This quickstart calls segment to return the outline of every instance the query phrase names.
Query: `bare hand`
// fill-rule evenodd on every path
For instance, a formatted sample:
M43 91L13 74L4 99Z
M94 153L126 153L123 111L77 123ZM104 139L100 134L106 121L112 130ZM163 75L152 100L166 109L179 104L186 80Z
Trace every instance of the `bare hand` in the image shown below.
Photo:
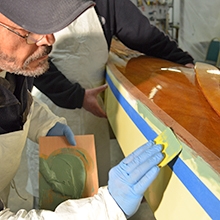
M105 84L104 85L91 89L87 89L85 90L85 94L83 104L83 108L88 111L95 115L95 116L102 117L107 117L105 112L100 106L97 100L97 95L105 90L108 86L109 85Z
M189 68L194 68L194 64L192 63L188 63L184 65Z

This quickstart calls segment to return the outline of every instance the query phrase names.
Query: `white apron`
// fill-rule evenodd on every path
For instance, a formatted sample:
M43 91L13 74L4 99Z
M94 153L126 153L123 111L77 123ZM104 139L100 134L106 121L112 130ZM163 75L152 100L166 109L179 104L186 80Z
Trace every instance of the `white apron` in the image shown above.
M7 204L9 192L10 190L10 183L11 181L14 177L18 169L20 162L22 152L26 141L30 123L30 115L29 115L25 124L24 125L23 130L0 135L0 199L2 199L3 200L5 204ZM1 73L0 71L0 77L5 77L6 73L6 71L2 71Z
M80 17L67 27L61 31L55 34L56 41L51 54L52 61L61 72L72 82L79 82L83 88L93 88L102 85L104 82L104 75L105 67L108 57L108 46L98 17L93 7L83 13ZM110 168L110 140L107 119L97 117L83 109L78 109L72 110L61 108L57 106L38 90L35 87L32 93L48 105L53 112L57 115L66 118L69 125L75 135L90 134L94 134L95 138L96 151L100 186L106 185L108 178L108 172ZM37 184L38 174L32 172L28 181L27 190L31 193L37 196L38 192L38 188ZM39 166L34 164L33 155L38 156L37 148L29 147L32 145L28 144L27 149L32 158L29 162L29 166ZM102 98L99 96L99 104L104 107Z
M10 184L16 173L20 164L21 156L27 137L29 129L30 123L31 114L29 114L26 122L24 125L23 130L18 131L0 135L0 188L0 196L6 205L8 200L9 190ZM32 107L33 109L33 104Z

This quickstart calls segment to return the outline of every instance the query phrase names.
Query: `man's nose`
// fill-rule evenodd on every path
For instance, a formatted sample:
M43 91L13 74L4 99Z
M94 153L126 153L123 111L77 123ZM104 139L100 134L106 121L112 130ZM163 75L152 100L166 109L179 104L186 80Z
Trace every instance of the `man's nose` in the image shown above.
M48 45L49 46L53 44L54 44L55 40L54 34L48 34L44 36L40 41L36 43L37 46Z

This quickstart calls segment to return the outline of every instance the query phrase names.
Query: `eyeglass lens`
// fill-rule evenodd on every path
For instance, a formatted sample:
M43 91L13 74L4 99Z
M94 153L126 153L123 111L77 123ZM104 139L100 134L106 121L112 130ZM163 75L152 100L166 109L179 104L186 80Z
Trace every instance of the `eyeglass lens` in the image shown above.
M33 33L28 33L30 34L26 37L28 38L26 39L28 44L34 44L40 41L40 39L41 41L44 36L45 35L41 35Z

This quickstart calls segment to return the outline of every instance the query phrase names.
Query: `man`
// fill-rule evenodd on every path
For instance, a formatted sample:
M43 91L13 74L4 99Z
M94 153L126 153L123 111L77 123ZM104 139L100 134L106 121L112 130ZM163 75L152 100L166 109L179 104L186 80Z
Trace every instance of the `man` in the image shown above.
M163 159L162 151L162 146L156 145L150 141L138 149L132 154L123 160L119 165L112 169L109 175L109 185L100 189L98 194L91 198L79 200L70 200L63 203L53 212L44 210L33 210L28 213L24 210L20 210L16 215L3 205L7 205L7 199L9 192L10 182L13 178L20 163L21 155L23 149L27 138L38 141L39 136L52 135L65 135L70 143L74 146L75 142L73 134L67 125L65 125L65 120L56 116L42 103L31 96L27 89L30 78L28 77L42 74L48 67L47 57L55 40L52 33L58 31L66 26L84 11L93 5L92 1L54 0L49 0L45 2L44 0L19 0L15 1L11 0L2 0L0 8L0 118L0 203L0 219L92 219L125 219L134 214L138 207L143 196L144 192L157 175L159 171L157 164Z
M188 53L181 50L175 42L154 26L150 25L149 21L130 0L95 0L96 5L85 12L75 21L66 28L55 34L56 42L51 54L51 63L49 71L40 77L35 78L35 85L44 95L34 90L34 94L46 103L55 114L66 118L69 125L75 134L94 134L96 147L99 178L99 185L106 185L108 177L107 174L110 167L110 139L108 123L104 109L103 100L98 94L106 89L104 84L105 67L107 60L112 38L115 36L130 48L141 52L147 55L164 59L189 66L193 66L193 59ZM28 187L29 192L33 191L37 192L36 181L33 179L32 187ZM31 146L31 150L28 146L29 152L36 149ZM33 163L32 167L37 167ZM31 163L35 162L32 159Z

